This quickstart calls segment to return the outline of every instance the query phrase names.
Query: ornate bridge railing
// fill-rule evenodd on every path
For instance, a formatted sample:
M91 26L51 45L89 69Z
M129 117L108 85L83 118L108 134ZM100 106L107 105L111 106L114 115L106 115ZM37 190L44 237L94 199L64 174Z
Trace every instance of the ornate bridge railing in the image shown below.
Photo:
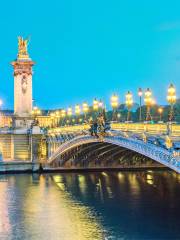
M139 153L152 159L174 170L179 173L180 173L180 158L179 156L175 157L173 156L173 152L169 150L163 148L150 143L146 143L140 140L131 138L128 138L120 136L107 136L103 138L98 138L87 135L83 136L79 136L66 142L59 146L59 147L53 154L49 159L48 162L50 164L58 159L63 165L63 160L61 159L61 155L67 151L73 148L84 144L96 142L103 142L108 143L122 147L133 151Z

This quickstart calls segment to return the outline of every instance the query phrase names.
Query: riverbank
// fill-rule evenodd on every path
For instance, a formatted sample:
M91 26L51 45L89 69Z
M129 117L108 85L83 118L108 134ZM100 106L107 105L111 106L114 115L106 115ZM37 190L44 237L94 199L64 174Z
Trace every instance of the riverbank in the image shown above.
M1 161L0 164L0 174L6 174L13 173L11 174L23 173L27 173L38 172L39 170L39 163L34 163L30 161Z
M169 168L165 166L160 165L158 166L130 166L112 167L80 167L66 168L60 167L62 168L43 168L43 172L46 173L51 173L55 172L55 173L76 172L94 172L111 171L115 171L113 172L122 171L136 171L153 170L170 170Z
M154 170L163 170L168 169L167 167L160 165L144 166L146 165L140 166L130 166L110 167L76 167L66 168L62 167L56 168L43 167L38 163L33 163L29 161L28 162L16 161L8 161L6 162L0 162L0 174L11 174L30 173L37 173L35 172L44 173L56 173L75 172L93 172L112 171L135 171Z

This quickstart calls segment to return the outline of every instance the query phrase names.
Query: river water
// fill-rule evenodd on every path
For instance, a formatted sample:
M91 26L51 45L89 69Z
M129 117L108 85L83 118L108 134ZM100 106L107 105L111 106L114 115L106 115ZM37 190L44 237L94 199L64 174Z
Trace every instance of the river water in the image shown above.
M34 175L0 175L0 240L32 240L81 240L118 239L122 240L171 239L180 239L180 175L170 171L159 171L110 172L82 173L73 173Z

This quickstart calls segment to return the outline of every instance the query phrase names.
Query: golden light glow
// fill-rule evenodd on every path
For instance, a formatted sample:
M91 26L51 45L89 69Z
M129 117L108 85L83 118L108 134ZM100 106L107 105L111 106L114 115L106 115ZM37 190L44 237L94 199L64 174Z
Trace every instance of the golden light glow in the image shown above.
M146 106L151 106L152 102L152 92L148 87L147 90L146 89L144 96L145 94L144 99L144 101Z
M157 100L153 99L152 98L151 105L156 105L156 101Z
M176 103L176 90L173 84L170 84L170 85L168 89L167 99L168 103L172 105Z
M54 225L55 225L56 229L62 221L65 223L62 231L64 238L62 239L67 240L72 239L72 235L74 240L88 240L95 239L99 240L104 238L103 229L97 220L93 217L93 213L92 209L82 205L75 201L73 199L70 195L67 190L67 186L63 181L62 177L58 176L53 176L53 179L59 189L59 200L61 204L55 204L58 199L56 195L53 199L54 203L54 206L58 206L58 209L54 212L61 212L60 216L60 220L53 216ZM86 177L82 175L78 175L78 186L81 194L84 196L86 195L87 187L86 181ZM67 183L69 181L70 184L74 184L71 179L67 179Z
M126 95L126 105L128 108L129 110L133 105L133 97L131 92L129 90Z
M158 111L161 115L163 111L163 109L164 108L160 107L159 106Z
M61 117L65 117L66 115L66 110L62 109L61 112Z
M148 184L153 185L154 184L153 177L151 174L147 174L146 181Z
M146 136L144 133L145 131L152 134L159 133L159 132L167 134L167 127L166 123L151 124L133 123L129 124L123 123L112 123L111 125L112 129L120 131L140 132L139 133L143 134L144 138L146 138ZM75 132L85 130L85 129L88 130L90 126L88 125L90 124L84 124L86 125L70 126L65 128L64 126L60 127L56 129L50 130L53 131L53 132L58 129L58 132L66 132L64 133L71 132ZM172 127L172 131L171 136L178 137L179 137L180 131L180 125L178 124L173 124ZM94 119L91 117L87 119L90 121ZM73 122L77 121L73 118L72 121Z
M40 115L41 114L41 110L36 106L34 106L32 111L32 115Z
M50 117L53 118L55 117L55 114L54 113L50 113Z
M110 101L111 99L111 104L112 108L115 108L113 109L118 108L119 104L119 99L117 95L115 94L112 95Z
M93 110L97 111L99 107L99 101L95 98L93 101Z
M81 111L80 105L77 104L75 107L75 114L78 115L82 112Z
M85 101L82 105L83 112L86 113L89 111L89 107L87 103Z
M59 118L60 116L60 112L58 111L55 112L55 117Z
M67 110L67 114L69 117L72 116L72 108L70 106Z

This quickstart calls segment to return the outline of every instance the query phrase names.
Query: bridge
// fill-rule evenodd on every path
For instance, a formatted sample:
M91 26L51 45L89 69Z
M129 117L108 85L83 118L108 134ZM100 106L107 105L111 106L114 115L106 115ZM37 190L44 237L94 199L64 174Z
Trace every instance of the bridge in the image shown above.
M140 166L138 167L148 166L147 161L151 166L165 166L176 171L176 172L180 173L180 154L179 150L173 148L173 144L179 145L179 128L174 127L174 131L170 139L165 133L165 128L161 128L162 132L160 134L159 126L155 125L156 131L152 130L146 132L133 128L127 131L127 127L123 129L119 130L117 126L113 126L111 131L103 136L96 137L89 134L87 125L80 125L82 126L64 127L50 131L48 138L49 149L48 150L48 158L47 163L50 168L69 168L81 166L82 167L92 167L96 168L101 167L105 168L110 166L115 168L134 167ZM146 128L151 127L146 125Z

